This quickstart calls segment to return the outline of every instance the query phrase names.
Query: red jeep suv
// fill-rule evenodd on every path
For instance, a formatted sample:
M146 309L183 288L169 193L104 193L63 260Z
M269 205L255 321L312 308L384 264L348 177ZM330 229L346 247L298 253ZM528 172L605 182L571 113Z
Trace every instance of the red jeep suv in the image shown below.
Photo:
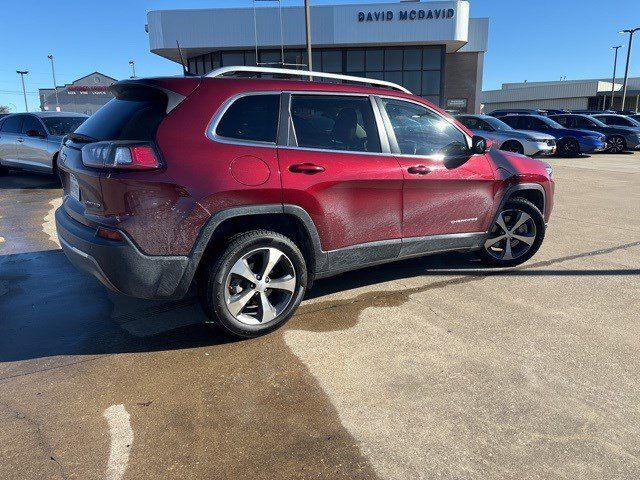
M276 329L291 317L313 280L372 265L447 251L475 251L486 264L508 267L523 263L539 249L552 208L554 187L551 167L543 162L493 148L441 110L399 86L382 81L318 73L293 71L229 66L204 77L155 78L117 82L112 88L116 96L64 140L58 163L64 189L63 204L55 214L59 238L66 256L77 268L89 272L114 291L142 298L177 298L185 295L195 280L203 308L212 321L236 336L251 337ZM266 72L272 75L307 75L301 79L264 78ZM342 83L320 82L325 76L341 79ZM264 77L247 79L248 70Z

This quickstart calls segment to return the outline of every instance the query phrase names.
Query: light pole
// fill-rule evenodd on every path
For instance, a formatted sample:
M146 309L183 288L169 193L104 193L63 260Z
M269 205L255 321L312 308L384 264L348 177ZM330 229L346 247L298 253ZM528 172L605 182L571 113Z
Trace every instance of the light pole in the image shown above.
M621 110L624 111L626 96L627 83L629 66L633 35L636 31L640 30L640 27L632 29L626 29L619 32L620 33L629 33L629 41L626 61L624 81L623 84L623 90L622 105Z
M309 0L305 0L305 16L306 38L306 45L308 61L308 70L311 71L313 70L312 61L311 38L311 28L310 11Z
M611 47L611 48L615 50L614 62L613 71L612 81L611 96L609 109L613 109L614 96L615 78L617 65L617 61L618 49L622 47L622 45ZM603 110L605 110L606 102L603 102Z
M132 74L131 78L135 78L136 76L135 67L135 63L132 59L130 62L129 60L129 64L132 68Z
M15 72L21 76L21 78L22 86L24 99L25 107L25 111L28 112L28 108L26 92L24 80L24 75L28 74L30 72L26 71L22 71L18 70Z
M51 61L52 74L53 80L53 85L55 94L56 104L56 111L60 111L60 107L57 89L57 85L56 81L54 63L54 59L52 54L50 54L46 57Z

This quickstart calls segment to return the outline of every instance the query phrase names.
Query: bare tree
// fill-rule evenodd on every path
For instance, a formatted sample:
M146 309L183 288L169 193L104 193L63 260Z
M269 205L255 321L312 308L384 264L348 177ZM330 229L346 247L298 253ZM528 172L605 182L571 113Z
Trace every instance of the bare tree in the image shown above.
M4 105L0 105L0 114L6 114L10 113L10 109L9 107Z

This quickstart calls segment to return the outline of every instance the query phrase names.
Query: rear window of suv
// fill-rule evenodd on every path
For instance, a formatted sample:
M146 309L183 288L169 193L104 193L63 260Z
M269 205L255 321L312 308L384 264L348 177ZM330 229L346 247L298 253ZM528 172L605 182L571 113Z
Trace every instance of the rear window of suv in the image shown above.
M278 92L276 94L261 94L244 96L234 101L225 111L215 130L216 135L227 138L249 141L276 143L280 96Z
M132 88L119 93L116 98L111 100L85 121L76 129L75 133L90 137L97 141L112 140L124 140L153 141L156 129L166 114L167 98L165 94L157 90L146 88Z

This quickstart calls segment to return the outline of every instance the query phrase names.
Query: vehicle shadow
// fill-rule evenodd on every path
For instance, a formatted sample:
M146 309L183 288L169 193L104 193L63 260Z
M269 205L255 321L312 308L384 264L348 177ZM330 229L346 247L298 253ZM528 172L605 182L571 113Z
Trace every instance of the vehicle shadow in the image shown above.
M78 356L183 349L231 343L235 340L205 325L206 318L193 294L184 299L175 301L155 301L135 299L111 293L91 277L77 271L70 265L60 249L0 256L0 363L60 356ZM425 285L411 290L429 289L433 284L429 277L444 277L437 284L444 287L448 284L472 281L478 277L499 276L567 276L640 275L640 269L581 269L549 268L557 263L610 252L631 246L631 244L539 262L532 262L513 269L484 269L471 253L451 253L407 260L346 273L329 279L317 281L312 289L307 292L306 299L335 302L328 297L335 293L413 277L425 277ZM322 323L322 318L309 319L309 315L324 316L320 310L316 313L307 313L295 322L297 328L304 328L304 322ZM359 295L365 305L369 294L373 303L380 292L366 292ZM13 374L3 368L0 372L0 379ZM401 291L403 287L393 286L389 294Z
M54 178L52 174L19 171L11 170L8 174L0 177L0 190L4 189L19 190L46 189L50 189L52 190L61 188L60 184Z

